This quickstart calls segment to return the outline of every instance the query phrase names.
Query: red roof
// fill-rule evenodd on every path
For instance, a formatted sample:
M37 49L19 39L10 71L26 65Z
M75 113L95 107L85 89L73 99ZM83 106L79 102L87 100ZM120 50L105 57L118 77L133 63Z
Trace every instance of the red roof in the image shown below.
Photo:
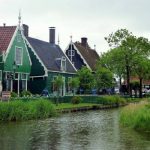
M14 33L16 29L16 26L0 26L0 52L5 51L6 51L9 45Z

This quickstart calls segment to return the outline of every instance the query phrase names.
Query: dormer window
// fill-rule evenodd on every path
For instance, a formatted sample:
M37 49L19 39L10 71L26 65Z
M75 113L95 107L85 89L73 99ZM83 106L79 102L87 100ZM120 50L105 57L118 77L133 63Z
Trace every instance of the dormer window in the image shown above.
M63 56L61 59L61 71L66 71L66 58Z

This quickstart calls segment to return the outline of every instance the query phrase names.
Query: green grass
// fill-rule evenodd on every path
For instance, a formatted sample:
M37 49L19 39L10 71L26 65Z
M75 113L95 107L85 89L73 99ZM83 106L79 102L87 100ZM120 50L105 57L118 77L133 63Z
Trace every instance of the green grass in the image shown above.
M138 104L131 104L123 109L120 116L120 121L121 125L126 126L124 127L129 127L137 130L146 131L150 131L150 104L147 102L142 102Z
M56 110L54 106L50 101L46 100L42 100L30 101L26 102L19 100L15 100L17 101L4 102L0 102L0 121L14 121L25 120L38 119L51 117L56 115Z
M69 103L63 103L59 104L57 107L56 105L56 109L69 109L74 108L87 107L91 107L96 105L96 104L86 103L73 104ZM98 105L99 104L97 104L97 105Z

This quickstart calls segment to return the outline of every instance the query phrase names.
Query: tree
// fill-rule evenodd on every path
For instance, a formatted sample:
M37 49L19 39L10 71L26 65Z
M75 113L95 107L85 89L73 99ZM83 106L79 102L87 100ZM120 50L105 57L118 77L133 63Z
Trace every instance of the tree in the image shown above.
M143 97L142 92L143 83L143 79L149 79L150 77L150 60L147 58L140 56L138 56L135 60L134 72L137 77L138 75L139 81L139 88L140 86L139 91L139 97L141 98Z
M86 67L85 66L83 67L79 70L78 70L77 74L79 78L80 83L80 87L84 89L85 90L90 90L92 88L94 81L93 83L94 78L92 72L93 71L91 71Z
M110 46L114 48L113 53L111 50L112 56L111 58L113 58L117 61L114 62L116 63L115 68L117 68L116 70L120 75L120 71L125 75L127 83L128 94L132 95L131 94L130 84L130 80L133 70L134 72L135 59L139 56L144 56L149 54L150 46L148 39L141 37L138 38L131 33L127 30L126 29L122 29L117 31L116 32L111 34L106 38L105 38Z
M95 76L96 84L97 82L97 87L98 89L102 89L111 88L113 85L113 81L114 81L112 72L108 69L104 67L100 66L98 66L96 70Z
M69 81L69 84L73 90L73 95L75 95L75 91L77 87L78 89L80 82L78 77L75 77L73 78Z
M56 105L58 105L59 98L60 92L60 90L64 83L63 79L61 75L57 75L59 76L54 80L54 86L57 92L57 94Z

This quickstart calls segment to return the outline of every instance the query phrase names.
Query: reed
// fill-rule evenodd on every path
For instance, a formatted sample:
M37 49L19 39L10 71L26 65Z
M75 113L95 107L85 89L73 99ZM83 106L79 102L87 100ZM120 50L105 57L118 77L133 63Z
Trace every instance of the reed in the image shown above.
M140 102L142 103L135 104L131 104L124 108L121 112L120 117L120 121L121 125L126 126L124 127L129 127L137 130L148 131L150 131L150 104L147 102Z
M41 100L29 101L25 102L20 100L15 100L17 101L11 101L7 103L8 102L1 102L0 105L0 121L14 121L25 120L38 119L51 117L56 115L56 110L54 106L50 101L46 100Z

